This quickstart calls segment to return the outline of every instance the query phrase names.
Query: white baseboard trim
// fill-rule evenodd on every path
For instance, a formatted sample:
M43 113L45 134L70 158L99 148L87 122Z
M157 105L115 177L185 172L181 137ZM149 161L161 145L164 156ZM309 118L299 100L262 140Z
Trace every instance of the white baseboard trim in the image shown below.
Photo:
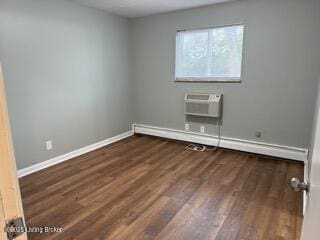
M216 146L218 142L218 137L204 134L164 128L150 126L137 124L133 124L133 128L132 130L116 136L106 139L102 141L73 151L20 170L17 173L19 178L33 173L57 164L89 152L131 136L135 133L137 133L155 136L172 139L208 145L212 146ZM308 181L308 164L307 160L308 150L306 149L258 142L250 141L240 139L221 137L220 147L236 150L254 153L276 157L301 161L305 162L305 181ZM306 199L307 195L303 197Z
M307 161L308 150L306 149L272 144L260 142L257 142L233 138L221 137L220 147L230 149L242 151L259 154L282 158L300 161L305 162ZM171 129L149 126L146 125L134 124L133 129L135 133L150 135L166 138L184 141L197 143L212 146L216 146L218 142L218 137L210 135Z
M73 151L56 157L40 163L31 166L20 170L18 170L17 174L19 178L33 173L49 167L65 161L69 160L73 158L89 152L100 148L108 145L112 143L116 142L133 135L133 131L132 130L121 134L104 140Z

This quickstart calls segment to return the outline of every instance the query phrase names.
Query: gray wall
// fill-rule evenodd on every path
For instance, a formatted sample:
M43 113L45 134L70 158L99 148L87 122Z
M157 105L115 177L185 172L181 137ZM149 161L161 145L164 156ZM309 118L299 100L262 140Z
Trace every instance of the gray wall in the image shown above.
M320 1L316 0L243 0L207 7L141 18L131 21L131 76L134 81L134 104L135 108L134 117L136 123L183 130L185 121L191 121L191 131L199 132L200 121L204 122L210 134L215 133L216 129L209 120L186 119L183 113L183 98L186 91L220 92L224 94L224 106L222 134L224 136L298 147L308 147L314 110L320 61L320 50L319 46L320 36ZM241 83L174 83L174 72L175 32L180 29L187 29L225 25L235 23L245 23L244 75ZM255 130L262 131L262 138L255 138Z
M55 0L0 0L0 60L3 64L5 82L18 169L23 168L105 139L130 130L132 122L129 97L128 52L128 23L126 19L75 4L67 1ZM54 149L48 152L45 148L45 140L53 140Z

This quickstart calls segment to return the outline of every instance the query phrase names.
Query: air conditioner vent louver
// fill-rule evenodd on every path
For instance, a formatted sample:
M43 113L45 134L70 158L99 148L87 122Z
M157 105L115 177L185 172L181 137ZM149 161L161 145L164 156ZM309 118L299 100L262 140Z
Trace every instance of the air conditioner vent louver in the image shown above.
M187 93L185 96L185 114L188 115L202 116L209 117L220 117L221 111L222 94L217 94L195 93Z
M186 107L187 113L195 113L207 115L209 114L209 105L207 104L192 103L188 103Z
M197 94L188 94L187 97L188 100L209 100L210 96L211 95Z

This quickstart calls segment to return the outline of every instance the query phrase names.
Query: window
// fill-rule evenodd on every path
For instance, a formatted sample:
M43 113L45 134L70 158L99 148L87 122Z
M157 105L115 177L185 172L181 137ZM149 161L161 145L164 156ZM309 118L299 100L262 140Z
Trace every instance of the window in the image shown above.
M183 31L177 32L176 39L176 81L241 81L242 52L243 50L243 39L244 25L233 25L235 26L230 26L214 28Z

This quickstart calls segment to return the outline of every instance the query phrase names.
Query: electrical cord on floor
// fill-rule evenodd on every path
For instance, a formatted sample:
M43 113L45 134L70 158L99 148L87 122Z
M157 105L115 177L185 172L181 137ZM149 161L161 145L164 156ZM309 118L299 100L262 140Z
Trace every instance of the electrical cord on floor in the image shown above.
M216 125L218 129L218 140L217 145L213 148L209 148L203 145L193 144L188 144L185 148L186 150L199 151L197 152L212 151L216 151L220 145L221 141L221 130L220 119L217 119L217 125Z
M186 150L190 150L195 151L203 152L207 149L206 148L205 146L202 146L194 144L188 144L185 148Z

